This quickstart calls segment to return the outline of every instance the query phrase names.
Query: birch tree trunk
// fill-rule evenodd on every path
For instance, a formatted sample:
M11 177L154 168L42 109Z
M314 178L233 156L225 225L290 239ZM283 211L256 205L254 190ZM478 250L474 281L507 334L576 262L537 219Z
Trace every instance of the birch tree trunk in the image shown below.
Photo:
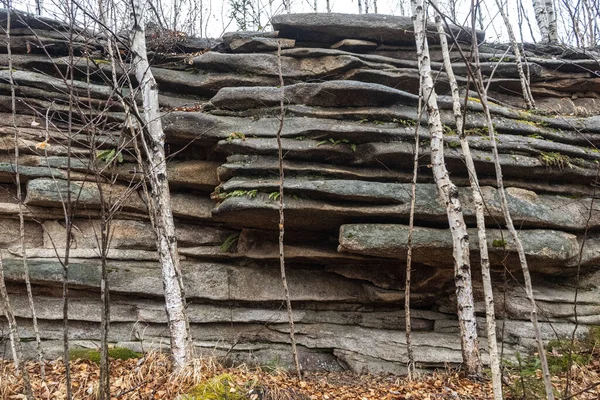
M440 14L436 12L435 17L436 25L440 40L442 51L444 67L450 83L453 103L453 112L456 123L456 129L459 135L462 150L465 160L472 192L477 224L482 278L484 292L486 312L486 324L493 391L495 400L502 400L502 379L500 367L500 360L496 336L496 323L489 257L484 212L484 204L479 185L477 174L467 138L465 134L460 102L458 85L452 67L448 46L446 33L443 27Z
M158 98L158 89L147 59L144 14L146 5L144 0L134 0L131 18L132 25L131 54L136 77L142 94L144 110L143 114L144 124L142 128L141 146L145 154L144 166L145 174L151 185L151 191L148 205L157 239L157 248L162 270L165 303L169 326L171 350L175 369L179 370L191 358L191 340L189 332L189 324L186 312L185 294L179 260L177 241L170 200L170 195L167 176L165 151L164 147L165 137L160 118Z
M532 0L533 10L534 10L534 14L542 40L543 41L547 40L549 36L548 17L546 12L545 5L541 0Z
M446 206L448 221L453 240L453 254L455 261L455 284L457 300L457 309L461 338L462 356L467 372L472 375L481 375L481 364L478 346L477 333L471 277L469 253L469 239L462 212L462 206L458 196L458 189L451 181L444 161L443 144L443 130L432 77L428 44L425 33L425 13L422 0L411 0L419 69L422 82L422 91L428 115L428 125L431 137L431 161L434 177L440 197Z
M558 43L557 19L555 8L553 0L545 0L545 6L547 15L548 23L548 39L549 43Z
M479 60L479 55L476 35L473 34L473 39L472 51L475 62L475 82L484 112L492 150L497 180L497 186L504 218L508 229L515 244L518 254L523 274L525 290L528 299L530 303L530 315L538 348L538 353L540 360L547 400L554 400L554 394L549 371L546 354L538 319L536 302L534 297L531 279L527 261L522 243L514 226L508 205L506 193L503 182L502 172L496 140L494 128L489 108L486 89L483 83Z
M528 109L532 109L535 108L535 104L528 80L525 74L520 50L511 24L503 5L501 4L500 0L495 0L500 13L508 32L509 38L515 57L515 61L521 84L523 96Z
M542 38L542 42L554 43L558 43L557 23L553 0L532 0L535 18Z

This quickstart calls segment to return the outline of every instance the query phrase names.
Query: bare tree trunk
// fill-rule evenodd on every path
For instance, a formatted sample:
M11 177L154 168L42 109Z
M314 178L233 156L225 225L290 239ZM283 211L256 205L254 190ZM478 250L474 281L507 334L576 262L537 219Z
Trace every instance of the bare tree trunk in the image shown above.
M29 374L24 364L23 359L22 346L19 336L17 324L5 285L3 261L1 254L0 255L0 309L8 321L9 333L9 338L15 371L16 374L22 374L24 383L25 397L26 395L27 400L34 400Z
M414 226L414 220L416 200L416 187L418 175L419 151L419 133L420 123L415 124L415 140L413 164L413 174L411 188L411 198L409 220L409 229L407 241L407 255L405 276L405 332L407 351L408 364L407 369L408 375L408 379L411 380L415 378L415 369L416 369L412 344L412 330L410 305L412 264L412 254L413 246L412 246ZM419 95L418 113L417 121L421 121L422 111L423 96L420 84Z
M500 0L495 0L508 32L509 38L513 51L518 72L520 79L523 96L528 109L532 109L535 108L535 102L531 93L530 86L524 71L521 54L513 29L503 5L501 4Z
M497 181L498 192L500 197L502 210L507 227L515 243L523 273L526 294L530 303L530 315L538 348L547 399L554 400L554 395L548 365L537 314L537 306L535 301L531 279L525 254L522 243L514 226L510 213L503 181L502 172L497 146L494 128L489 108L486 89L483 84L483 78L481 72L479 60L479 55L476 36L473 31L472 39L473 43L472 48L472 53L475 60L476 71L475 72L475 82L484 112L491 143Z
M280 105L279 127L276 135L278 146L278 153L279 175L280 176L279 185L279 251L280 271L284 292L288 317L290 333L290 338L294 362L298 379L302 378L300 365L296 345L293 313L290 294L286 276L284 248L284 181L283 152L281 140L281 133L283 128L285 113L285 94L284 81L282 73L281 56L281 43L278 39L278 50L277 55L281 94Z
M358 8L358 13L360 14L364 13L363 12L362 0L357 0ZM367 1L369 0L365 0Z
M327 13L331 13L331 7L330 0L326 0L326 9Z
M145 36L145 24L144 20L145 2L141 0L133 0L131 49L133 65L143 100L143 115L145 124L142 129L141 143L145 153L145 173L151 184L151 194L148 204L157 238L157 248L162 270L166 309L169 325L172 357L176 371L182 368L191 357L191 338L189 332L189 324L186 312L185 294L182 277L168 184L164 143L165 137L162 127L159 109L157 84L154 78L147 58Z
M101 216L100 238L99 243L101 262L101 297L102 309L100 327L100 366L99 389L98 396L99 400L110 400L110 361L108 351L108 337L110 326L110 302L107 261L109 240L110 222L107 217L106 203L104 198L103 187L100 183L101 177L97 167L93 161L95 178L100 196ZM108 26L106 15L107 10L104 7L103 0L98 0L99 19L104 26ZM112 45L113 40L107 29L103 29L107 39L108 52L111 64L114 68L113 50ZM96 154L95 144L96 140L91 140L92 146L92 155Z
M377 0L373 0L373 9L375 14L379 13L378 12L377 4Z
M496 334L496 322L490 268L484 212L484 204L479 185L477 174L467 138L464 129L458 86L452 67L446 35L439 12L435 12L436 25L440 40L442 51L444 66L451 88L453 103L453 112L467 169L472 192L477 224L481 265L482 279L485 299L488 346L492 376L493 391L495 400L502 400L502 380Z
M45 378L45 367L38 324L37 315L33 298L25 240L25 224L23 210L23 199L19 167L20 163L19 142L19 130L16 124L16 102L15 85L13 77L12 51L10 34L11 28L11 13L9 8L7 15L7 23L6 32L9 79L11 94L11 121L14 132L14 161L16 192L18 205L19 223L19 233L23 264L23 270L26 289L30 310L32 314L32 321L36 342L36 346L40 370L40 374L43 381Z
M440 197L446 206L449 226L452 234L455 264L455 282L457 301L457 311L461 336L461 343L463 359L467 372L472 375L481 375L481 364L478 346L477 333L471 277L469 253L469 241L466 226L462 212L462 206L458 196L458 189L451 181L444 161L443 144L443 130L432 77L428 45L425 33L425 13L422 0L411 0L419 69L422 81L422 90L428 114L428 124L431 137L431 161L433 173Z

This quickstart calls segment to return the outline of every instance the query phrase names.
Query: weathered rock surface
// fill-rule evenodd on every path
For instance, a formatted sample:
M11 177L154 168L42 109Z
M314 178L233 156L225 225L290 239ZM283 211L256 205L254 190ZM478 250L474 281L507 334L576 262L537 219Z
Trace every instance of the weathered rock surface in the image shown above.
M291 15L279 14L272 18L272 24L275 30L279 31L279 37L292 38L299 41L325 43L335 43L345 38L369 40L387 44L414 44L414 38L411 32L414 28L410 17L406 17L372 14L355 15L330 13L295 14ZM457 27L453 27L452 30L459 40L466 40L470 39ZM436 41L435 31L432 26L429 40ZM483 40L484 34L481 30L477 34L479 40Z
M419 76L410 18L375 15L306 14L276 16L272 23L279 32L234 32L217 41L184 37L165 43L162 31L148 32L166 139L167 167L192 333L198 353L230 358L231 362L292 364L279 268L277 191L279 187L277 132L280 128L280 95L277 48L281 44L285 115L281 132L285 173L285 255L301 362L305 369L403 373L406 363L404 295L404 267L416 124L419 128L421 159L418 172L411 293L413 339L419 368L460 364L461 358L453 283L453 261L445 207L438 198L430 168L428 119L417 111ZM111 246L107 255L112 314L110 341L133 349L164 348L168 336L160 268L133 144L121 100L106 84L113 71L103 55L104 41L81 28L75 35L74 81L67 86L60 76L69 70L68 25L43 18L14 14L12 30L12 75L8 70L8 56L0 53L0 256L22 339L34 338L23 275L24 254L27 258L44 346L49 357L58 356L62 345L62 261L66 254L64 201L69 193L75 202L69 266L71 345L86 347L97 346L101 310L99 249L100 205L121 203L111 220ZM479 46L482 73L489 82L490 108L511 212L527 253L545 338L584 332L600 322L600 212L596 186L600 140L598 54L544 45L525 45L532 91L540 112L523 111L518 72L509 46L491 43ZM461 55L455 49L450 54L465 103L465 131L474 156L484 200L497 313L505 357L532 349L534 340L514 247L503 226L491 149L481 102L465 91L468 79ZM475 304L485 362L484 299L480 279L471 190L459 143L437 35L430 30L432 64L445 136L445 157L452 180L456 183L471 237ZM96 150L121 149L122 160L106 164ZM19 209L25 218L25 250L19 238ZM17 109L12 109L10 75L16 82ZM19 205L15 184L18 171L25 203ZM120 66L116 71L118 80L136 79ZM31 26L50 52L50 58L32 37ZM577 318L573 310L573 288L578 287ZM69 109L71 87L77 111ZM26 354L34 355L34 348L25 342ZM502 282L506 269L514 280ZM16 170L15 147L21 156ZM470 57L468 44L460 47Z

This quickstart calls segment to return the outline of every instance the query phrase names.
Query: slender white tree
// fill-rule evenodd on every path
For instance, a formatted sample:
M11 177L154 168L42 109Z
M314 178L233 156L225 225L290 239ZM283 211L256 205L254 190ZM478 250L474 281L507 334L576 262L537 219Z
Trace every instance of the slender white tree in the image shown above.
M486 323L488 344L494 400L502 400L502 379L500 367L500 360L496 336L496 323L489 257L484 212L484 204L479 185L478 178L469 144L464 128L459 89L453 70L447 41L447 37L437 5L434 0L430 0L436 9L435 20L442 50L444 66L451 88L454 115L457 133L458 133L472 191L478 231L481 270L486 312Z
M469 243L469 238L462 212L462 206L456 185L451 181L444 161L443 142L443 129L432 76L428 43L425 28L426 13L424 7L423 0L411 0L414 29L419 70L424 101L428 116L428 125L431 138L431 161L434 178L437 186L439 195L446 207L447 217L453 240L454 274L457 302L457 308L461 338L462 356L467 372L472 375L481 375L481 364L471 278Z
M162 126L158 98L158 87L148 63L145 35L145 13L147 6L145 0L134 0L131 16L132 35L131 42L132 63L143 101L143 114L141 140L141 146L144 156L144 172L152 188L148 204L153 225L157 239L157 248L162 270L165 303L169 326L172 356L176 370L182 368L190 358L192 352L188 318L186 312L186 302L174 223L171 205L166 166L165 143L165 136Z

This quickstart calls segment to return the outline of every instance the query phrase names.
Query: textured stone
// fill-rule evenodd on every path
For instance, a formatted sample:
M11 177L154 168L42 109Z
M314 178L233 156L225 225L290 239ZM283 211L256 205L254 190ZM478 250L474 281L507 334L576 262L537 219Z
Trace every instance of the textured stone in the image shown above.
M559 231L543 230L521 230L519 234L529 265L534 271L559 274L574 273L580 259L580 243L575 235ZM339 251L404 259L406 259L409 227L404 225L374 224L358 224L354 225L343 225L340 229L340 242ZM413 261L433 266L446 265L453 266L452 249L452 237L450 231L428 228L416 227L413 231ZM494 265L501 265L505 262L509 265L518 266L516 248L508 230L486 229L490 262ZM477 229L470 229L469 234L472 262L476 263L479 258L479 247ZM581 258L581 267L587 267L597 264L595 258ZM597 254L600 249L595 247L595 243L587 243L590 254Z
M271 22L275 30L279 31L279 37L291 38L300 41L326 43L335 43L343 39L356 39L369 40L387 44L414 44L413 23L410 17L393 16L377 14L364 14L312 13L306 14L280 14L273 17ZM457 27L452 27L452 30L459 40L469 42L470 36L466 35ZM428 33L428 39L435 43L438 37L431 23ZM483 31L477 31L478 40L482 41L485 35Z
M25 204L34 206L51 207L62 207L63 202L66 201L69 192L73 202L77 203L77 208L90 208L95 209L100 208L101 201L100 192L95 182L73 182L69 183L65 180L40 178L29 181L27 187L27 195L25 199ZM202 220L209 219L212 203L209 198L179 193L174 193L171 197L172 214L185 218L193 217ZM118 202L124 211L129 211L146 213L146 205L136 190L129 187L103 183L103 193L106 204L110 205Z
M374 42L364 40L348 39L344 39L330 46L333 49L337 49L345 51L354 52L361 52L365 51L372 50L378 47L378 44Z
M417 97L408 93L381 85L352 81L330 81L322 83L301 83L293 85L289 85L284 88L286 103L291 104L300 104L325 107L350 107L383 106L396 103L405 104L416 104ZM247 109L278 105L281 97L281 90L277 88L265 87L233 87L221 89L211 100L211 104L217 108L236 109Z
M299 181L289 180L290 195L286 200L286 223L290 227L314 230L330 229L359 220L377 223L407 221L410 209L411 185L345 180L325 180ZM509 208L516 225L529 228L572 229L584 230L585 226L600 226L600 214L594 213L588 221L589 208L592 203L589 198L575 199L561 196L537 194L523 189L507 188ZM273 183L263 182L248 181L242 188L246 189L265 188L265 192L260 191L254 199L247 196L227 198L213 210L213 218L243 227L270 228L276 225L278 220L277 203L268 198L268 193L273 187ZM416 208L418 223L435 223L445 225L446 217L445 210L437 196L437 190L434 184L417 184ZM495 188L481 187L482 195L487 206L486 213L499 222L503 219L498 193ZM470 223L475 223L470 188L459 188L466 219ZM593 207L596 211L600 206L594 201ZM336 161L344 162L340 156Z
M228 43L232 52L237 53L248 53L264 51L277 51L279 43L281 49L293 48L295 45L295 40L291 39L266 38L264 37L245 37L234 39Z
M284 298L278 269L270 267L252 268L215 263L199 263L183 261L182 266L187 296L191 299L195 298L225 301L246 301L251 302L282 301ZM390 290L383 291L369 284L349 280L335 274L324 272L307 272L301 269L292 269L287 272L292 301L322 301L366 303L373 302L377 303L396 302L404 298L403 292ZM155 263L136 262L132 263L113 261L110 268L109 279L110 289L116 293L147 296L162 296L163 288L159 265ZM100 288L100 262L77 260L69 264L69 280L71 285L88 288ZM57 261L31 259L29 263L31 282L48 285L56 285L62 282L62 265ZM5 259L5 276L8 281L22 281L21 269L22 263L20 259Z

